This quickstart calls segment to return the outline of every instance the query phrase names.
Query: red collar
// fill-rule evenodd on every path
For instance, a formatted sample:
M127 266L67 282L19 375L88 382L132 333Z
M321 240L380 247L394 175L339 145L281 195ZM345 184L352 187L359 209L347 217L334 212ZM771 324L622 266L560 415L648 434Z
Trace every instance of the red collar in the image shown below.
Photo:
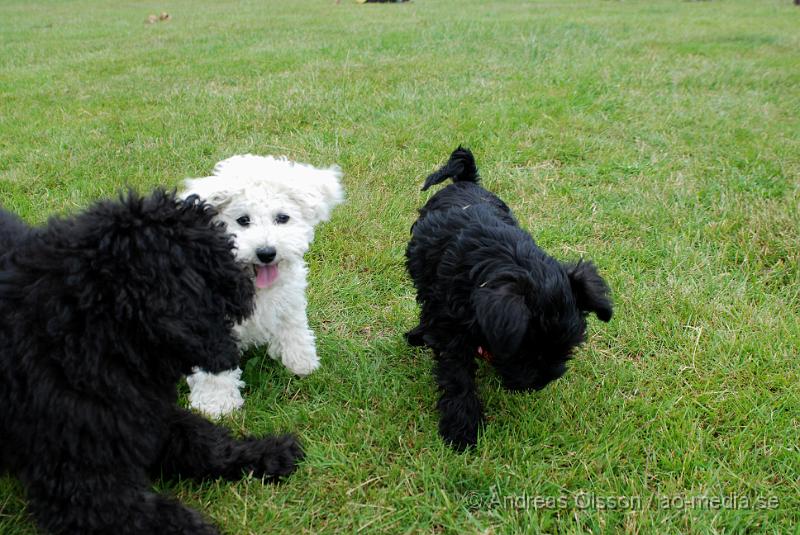
M494 358L492 354L481 346L478 346L477 350L477 354L479 358L480 358L486 362L491 364Z

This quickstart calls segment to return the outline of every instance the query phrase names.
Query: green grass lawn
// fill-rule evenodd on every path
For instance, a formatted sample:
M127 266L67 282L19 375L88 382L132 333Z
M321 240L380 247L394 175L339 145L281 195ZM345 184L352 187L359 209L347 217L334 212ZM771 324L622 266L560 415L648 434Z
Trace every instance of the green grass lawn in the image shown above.
M286 483L161 481L156 485L203 512L229 534L280 532L564 533L609 532L645 533L790 532L800 523L800 372L800 90L800 9L789 1L602 1L422 0L400 5L360 5L347 0L120 2L4 0L0 6L0 203L39 223L50 214L74 211L129 184L142 190L206 174L217 161L236 153L282 154L318 165L341 164L349 199L320 230L310 253L309 313L324 366L309 378L297 380L259 351L245 363L246 409L225 421L235 432L261 434L294 429L304 441L308 458ZM461 142L474 150L487 186L504 198L541 246L560 259L592 258L613 289L616 308L611 324L590 321L588 339L565 376L539 393L511 394L483 367L479 378L489 423L475 450L458 455L438 437L430 353L406 347L401 334L416 323L414 292L404 270L404 249L416 209L430 195L418 192L422 181ZM0 534L34 533L19 483L0 478ZM146 25L148 13L170 12L172 21Z

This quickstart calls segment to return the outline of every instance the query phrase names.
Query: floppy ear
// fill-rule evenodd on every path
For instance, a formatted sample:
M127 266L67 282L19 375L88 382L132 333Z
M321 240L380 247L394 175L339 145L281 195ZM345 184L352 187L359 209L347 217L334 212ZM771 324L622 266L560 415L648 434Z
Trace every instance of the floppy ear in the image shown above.
M479 288L472 292L471 302L479 325L490 346L492 352L503 354L511 354L517 351L525 335L531 316L523 295L516 293L508 286L497 288Z
M311 166L298 164L294 166L295 177L291 184L291 188L288 192L289 197L300 207L304 217L312 226L329 219L334 208L344 201L344 190L341 184L342 170L337 166L332 166L326 169L319 169Z
M122 206L127 218L140 224L120 227L104 247L111 270L120 265L120 272L114 277L107 277L109 292L127 290L125 303L135 329L137 323L151 330L150 342L177 352L174 356L158 355L162 362L184 367L184 374L194 364L210 371L220 371L236 364L240 353L230 332L234 323L249 313L252 307L253 288L251 280L236 262L231 237L212 221L216 212L206 204L192 197L176 203L175 195L156 190L151 195L141 198L131 196ZM128 252L124 263L119 257L119 249ZM128 247L120 247L119 243L129 243Z
M609 296L610 290L604 279L600 276L594 264L590 261L580 261L575 264L565 265L578 308L584 312L594 312L601 321L608 322L612 316L612 303Z
M218 176L208 176L208 177L188 179L184 180L183 184L184 188L180 195L183 198L187 198L192 195L195 195L216 209L220 209L230 202L234 196L235 189L224 177Z

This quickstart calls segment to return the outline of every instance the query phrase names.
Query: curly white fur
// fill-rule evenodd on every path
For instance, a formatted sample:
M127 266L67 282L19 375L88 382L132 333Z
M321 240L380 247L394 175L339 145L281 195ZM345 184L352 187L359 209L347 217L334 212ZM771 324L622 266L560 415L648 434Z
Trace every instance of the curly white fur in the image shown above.
M307 267L303 257L314 237L314 226L330 217L332 209L344 200L344 192L340 182L342 174L338 166L322 169L281 158L249 155L232 156L216 164L212 176L185 180L182 196L198 195L219 210L218 218L234 236L237 247L237 258L253 272L256 285L255 311L251 317L236 327L241 349L266 344L271 357L282 362L287 369L299 376L308 375L319 367L314 335L308 326L305 295ZM215 417L240 409L243 403L240 389L245 385L240 379L241 370L237 369L215 375L199 370L187 379L190 389L190 406Z

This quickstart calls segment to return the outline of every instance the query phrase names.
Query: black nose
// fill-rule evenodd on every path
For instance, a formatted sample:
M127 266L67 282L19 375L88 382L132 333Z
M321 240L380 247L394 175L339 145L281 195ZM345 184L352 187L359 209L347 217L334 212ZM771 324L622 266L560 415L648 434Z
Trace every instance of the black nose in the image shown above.
M275 259L276 255L276 249L273 247L264 247L256 250L256 255L258 259L262 262L266 264L271 262Z

